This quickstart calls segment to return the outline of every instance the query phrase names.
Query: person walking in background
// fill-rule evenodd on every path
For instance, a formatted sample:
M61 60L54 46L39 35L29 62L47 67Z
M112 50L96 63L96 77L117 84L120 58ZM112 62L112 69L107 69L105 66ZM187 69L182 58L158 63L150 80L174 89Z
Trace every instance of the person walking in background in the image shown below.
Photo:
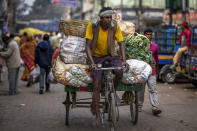
M158 66L159 59L158 58L159 50L158 52L158 47L156 43L152 42L152 37L153 33L152 29L147 29L144 31L144 35L149 39L151 43L150 44L150 49L152 52L152 56L155 61L155 65L151 65L152 69L152 75L150 76L149 77L147 82L149 94L150 102L152 106L152 111L153 115L157 115L161 113L162 112L158 107L158 96L156 86L156 72L157 74L156 70ZM146 82L141 88L141 89L138 93L138 109L140 113L142 111L142 107L144 102L144 97Z
M54 50L56 50L59 46L61 36L55 35L57 36L53 36L52 41L52 45Z
M28 36L27 32L24 32L23 35L20 40L19 44L20 46L26 42Z
M35 53L36 43L33 37L34 36L28 36L27 39L26 43L25 41L24 44L21 45L20 50L21 57L24 63L25 67L25 69L21 78L22 81L28 81L27 85L26 85L27 87L31 86L31 84L29 80L30 72L33 70L34 66L34 61Z
M14 95L18 92L17 88L18 84L18 76L20 65L20 53L19 48L17 44L14 40L7 36L3 36L2 39L5 44L8 45L7 50L3 52L0 52L0 56L4 58L6 60L6 64L8 69L8 73L9 89L9 95Z
M15 37L14 35L14 39L17 43L19 47L20 46L19 42L20 44L20 37L16 35Z
M53 52L54 52L52 47L49 41L49 35L45 34L43 37L43 41L37 44L39 45L36 46L35 55L35 63L36 67L40 66L40 89L39 93L42 94L43 94L44 86L44 82L45 84L45 86L46 90L44 91L49 92L50 90L50 85L47 80L47 78L51 69L51 64Z
M35 40L37 44L41 42L42 42L43 38L42 34L39 34L34 36L35 38Z
M60 41L60 38L62 37L58 36L53 36L52 40L52 44L54 51L54 53L52 57L52 63L54 63L54 61L57 57L59 53L58 54L58 49Z

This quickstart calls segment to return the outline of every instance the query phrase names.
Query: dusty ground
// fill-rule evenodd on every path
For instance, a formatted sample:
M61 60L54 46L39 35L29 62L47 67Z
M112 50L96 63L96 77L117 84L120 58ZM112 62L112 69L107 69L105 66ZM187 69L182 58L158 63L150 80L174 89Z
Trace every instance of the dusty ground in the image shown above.
M79 130L81 131L104 130L109 130L107 123L104 127L98 128L93 125L94 118L90 113L89 109L85 109L77 108L71 110L70 115L70 126L68 127L64 125L65 119L65 108L62 103L65 98L65 93L62 85L52 85L51 93L46 93L42 95L37 94L39 90L39 86L40 85L36 84L29 88L24 87L26 83L20 81L19 84L20 90L20 94L13 96L7 96L8 85L7 84L7 76L6 71L2 74L2 80L3 80L0 84L0 131L64 131L68 130L73 131ZM160 107L163 111L161 115L158 117L153 116L150 109L151 107L149 103L148 93L146 90L146 96L144 105L143 110L139 115L139 119L137 125L131 124L130 119L129 107L120 107L120 119L118 123L118 131L183 131L197 131L197 89L188 83L170 84L158 83L158 88ZM78 93L79 98L90 96L92 96L88 93Z

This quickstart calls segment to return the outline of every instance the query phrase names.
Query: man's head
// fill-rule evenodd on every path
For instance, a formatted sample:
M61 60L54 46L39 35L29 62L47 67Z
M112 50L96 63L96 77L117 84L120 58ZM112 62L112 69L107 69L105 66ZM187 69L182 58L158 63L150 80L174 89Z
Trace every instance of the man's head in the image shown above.
M45 41L49 41L49 35L47 34L46 33L43 37L44 42Z
M181 30L185 30L189 28L188 24L186 23L188 22L182 22L181 25Z
M10 37L6 35L2 36L2 39L5 44L8 44L10 41Z
M23 35L25 37L29 36L28 35L27 32L24 32Z
M113 11L111 7L105 7L101 9L99 13L100 19L100 23L102 28L105 30L109 28L111 24L112 19Z
M153 30L149 28L148 28L144 30L144 34L151 42L152 40Z
M10 39L14 39L15 35L11 33L10 35Z

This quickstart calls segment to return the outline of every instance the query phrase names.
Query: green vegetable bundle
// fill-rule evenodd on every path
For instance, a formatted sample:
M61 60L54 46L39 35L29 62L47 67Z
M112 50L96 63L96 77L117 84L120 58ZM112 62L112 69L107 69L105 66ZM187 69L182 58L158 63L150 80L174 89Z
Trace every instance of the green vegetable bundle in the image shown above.
M133 33L135 34L128 35L128 36L124 38L126 54L126 58L129 59L136 59L144 61L152 65L153 64L155 63L153 58L152 57L152 53L149 48L150 42L144 35L139 35L141 34Z

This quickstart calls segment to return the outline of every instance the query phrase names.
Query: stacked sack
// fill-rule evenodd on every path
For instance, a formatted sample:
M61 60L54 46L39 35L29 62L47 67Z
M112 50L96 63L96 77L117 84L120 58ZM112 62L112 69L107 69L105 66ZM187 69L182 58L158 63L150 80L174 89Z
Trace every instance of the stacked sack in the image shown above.
M68 36L64 38L61 42L59 48L59 55L62 60L67 64L87 64L87 56L85 50L86 39L85 38L81 38L76 36Z
M80 87L87 87L90 82L91 84L92 80L90 76L89 67L88 65L78 64L66 64L58 57L55 62L53 66L53 73L57 81L58 82L65 85L68 85L79 88Z
M148 80L149 75L151 75L152 71L152 69L150 65L143 61L134 59L131 59L126 61L129 65L129 70L128 72L124 72L123 74L122 83L127 84L138 84L146 82L147 78Z
M155 64L155 62L153 58L152 57L152 53L149 48L150 44L150 42L146 36L135 33L133 34L131 34L125 37L124 37L126 56L127 62L129 65L129 71L125 73L123 73L123 77L122 82L125 84L138 84L146 82L148 79L149 75L151 75L152 71L152 69L150 65L149 65L150 63L153 67Z
M69 20L71 21L60 21L60 31L64 33L66 35L64 39L60 42L59 49L59 56L56 60L53 66L53 73L58 83L71 86L78 88L83 87L87 87L89 83L92 83L92 79L90 76L89 67L87 64L87 56L85 50L86 39L84 38L86 29L88 22L86 21Z
M125 37L131 34L134 34L135 32L135 26L132 22L128 21L123 21L121 17L120 12L117 12L117 10L114 14L113 18L119 25L123 36Z
M57 58L55 63L53 67L53 73L57 81L57 82L61 83L65 85L69 85L78 88L83 87L87 87L89 83L93 82L90 76L89 67L87 64L87 58L85 50L85 46L86 42L85 37L86 28L89 22L85 21L81 21L73 20L70 21L60 21L60 31L64 33L66 36L61 42L59 48L59 57ZM143 83L147 79L151 72L152 71L149 65L142 61L138 62L132 60L128 60L130 61L127 61L130 66L129 72L128 73L124 73L122 82L125 84ZM127 47L132 45L132 41L133 37L129 36L134 32L135 27L131 24L124 23L124 22L119 20L119 22L117 21L120 25L121 29L125 32L125 36L127 36L126 43L126 48L128 49ZM145 40L146 46L146 48L149 44L150 43ZM127 31L128 27L132 27L132 31L128 30ZM129 48L128 53L129 53L133 54ZM144 40L143 38L142 41Z

